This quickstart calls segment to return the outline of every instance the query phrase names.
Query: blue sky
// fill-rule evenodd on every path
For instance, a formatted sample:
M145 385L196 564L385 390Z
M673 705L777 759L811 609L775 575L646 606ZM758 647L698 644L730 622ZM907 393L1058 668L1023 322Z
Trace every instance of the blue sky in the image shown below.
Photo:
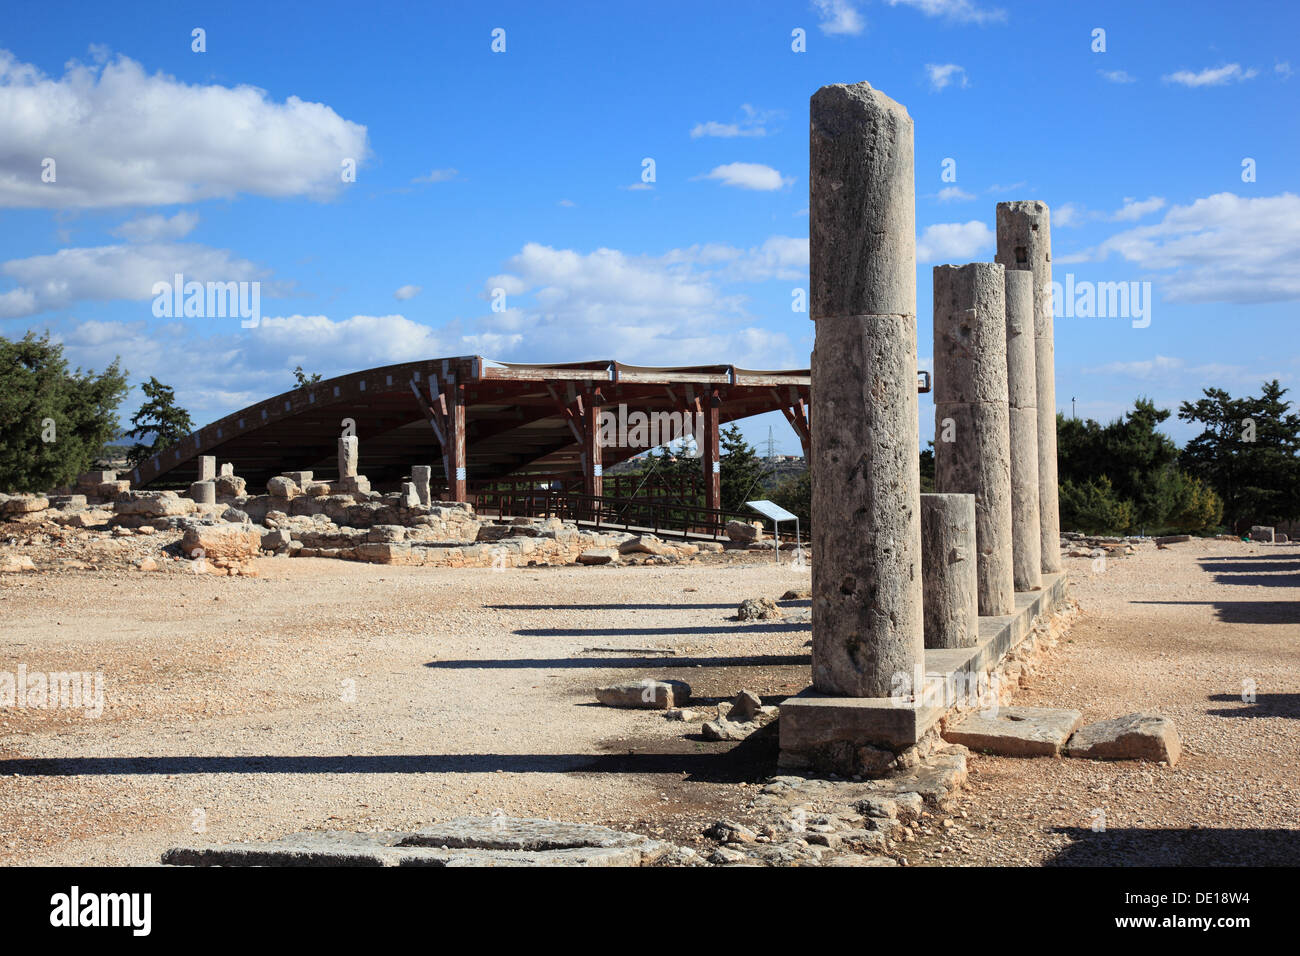
M648 4L170 3L23 5L10 9L0 36L0 335L50 329L77 364L99 368L120 354L135 384L153 374L172 385L200 424L290 386L295 365L329 376L388 362L461 353L538 363L612 357L638 364L733 363L753 368L806 367L814 330L806 314L791 312L792 290L807 287L808 97L823 83L868 81L908 107L916 125L919 364L931 357L931 267L992 258L996 202L1039 198L1051 205L1056 280L1152 283L1151 324L1137 329L1127 317L1057 319L1057 407L1105 421L1145 394L1170 408L1212 383L1241 394L1273 376L1294 387L1300 366L1295 324L1300 296L1299 17L1295 3L998 3L981 0L825 0L821 2ZM260 281L262 324L247 330L237 318L155 318L152 286L180 271L191 281ZM781 416L747 420L751 442L775 435L787 453L799 446ZM933 406L922 401L922 440L932 436ZM356 160L356 182L343 182L342 160ZM492 289L505 290L505 312L492 311ZM55 182L40 181L44 160L55 160ZM505 30L505 52L491 50L495 28ZM203 28L206 51L194 52L193 28ZM944 159L955 160L956 181L943 180ZM806 31L805 52L793 51L795 29ZM643 182L644 159L654 160L654 182Z

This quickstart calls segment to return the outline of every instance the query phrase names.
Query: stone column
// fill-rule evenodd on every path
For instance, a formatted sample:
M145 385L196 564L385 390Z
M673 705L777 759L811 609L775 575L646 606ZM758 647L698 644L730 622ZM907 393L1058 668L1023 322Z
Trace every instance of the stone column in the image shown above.
M978 584L976 554L976 510L974 494L921 494L922 575L924 599L924 639L926 648L953 648L974 646L978 641Z
M1061 571L1057 458L1056 406L1054 376L1054 343L1049 208L1041 201L1016 201L997 204L997 261L1010 270L1030 271L1033 275L1038 459L1038 468L1042 571L1047 574Z
M357 476L358 460L358 439L355 435L338 438L338 476L340 480Z
M867 84L825 86L811 97L810 213L811 316L817 323L812 359L811 463L814 568L812 574L812 683L822 693L877 698L895 695L894 675L922 671L924 650L920 544L918 403L916 385L915 243L913 123L905 108Z
M1012 510L1013 574L1015 591L1033 591L1041 588L1041 528L1039 502L1036 391L1033 278L1029 271L1008 269L1004 274L1005 287Z
M214 480L216 476L216 460L215 456L199 456L198 461L199 466L198 477L198 481L207 481Z
M427 465L412 466L412 480L420 504L426 507L430 505L431 497L430 489L432 469Z
M1012 614L1014 607L1010 457L1004 281L1004 268L997 263L973 263L961 266L943 265L934 268L934 373L936 491L943 493L974 493L976 501L976 541L980 615L992 616Z
M190 488L190 497L198 504L214 505L216 502L216 494L215 479L213 480L203 480L193 483Z

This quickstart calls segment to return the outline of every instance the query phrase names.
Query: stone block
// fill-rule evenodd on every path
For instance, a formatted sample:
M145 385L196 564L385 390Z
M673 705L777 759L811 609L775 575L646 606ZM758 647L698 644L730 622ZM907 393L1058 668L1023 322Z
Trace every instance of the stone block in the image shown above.
M189 495L198 505L216 505L216 488L214 480L201 480L190 484Z
M982 712L973 712L942 733L946 741L963 745L972 750L990 752L996 755L1018 757L1057 756L1082 721L1082 713L1072 710L1046 708L1001 706L986 715Z
M1166 761L1170 767L1175 765L1181 753L1181 742L1172 719L1156 714L1138 713L1087 725L1076 732L1070 739L1066 747L1066 754L1071 757L1112 760L1140 759L1155 762Z
M198 461L198 481L212 481L217 477L216 472L216 460L215 456L199 456Z
M641 679L606 686L596 689L596 697L601 704L614 707L640 709L667 710L684 705L689 700L690 688L684 681Z

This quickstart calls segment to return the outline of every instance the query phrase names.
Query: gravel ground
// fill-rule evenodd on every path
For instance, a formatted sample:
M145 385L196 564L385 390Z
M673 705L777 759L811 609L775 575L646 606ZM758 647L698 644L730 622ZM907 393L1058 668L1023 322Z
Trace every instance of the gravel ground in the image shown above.
M807 685L807 625L728 620L741 599L808 585L808 574L766 563L625 568L552 568L493 571L386 567L316 559L260 560L256 579L112 570L16 574L0 577L0 671L103 670L104 715L89 721L73 710L0 709L0 864L151 863L168 845L273 837L304 829L397 830L464 815L544 816L632 829L703 848L702 829L737 809L776 768L772 734L740 744L704 742L695 725L594 705L594 686L642 675L687 680L708 704L748 687L773 703ZM912 864L1296 862L1300 821L1295 783L1300 769L1300 548L1195 541L1111 560L1099 575L1086 558L1066 560L1084 615L1014 702L1080 709L1089 720L1154 709L1175 719L1185 750L1178 766L971 756L971 786L959 813L908 847ZM1256 703L1241 702L1244 679L1255 681ZM1105 813L1105 832L1092 832L1097 809Z

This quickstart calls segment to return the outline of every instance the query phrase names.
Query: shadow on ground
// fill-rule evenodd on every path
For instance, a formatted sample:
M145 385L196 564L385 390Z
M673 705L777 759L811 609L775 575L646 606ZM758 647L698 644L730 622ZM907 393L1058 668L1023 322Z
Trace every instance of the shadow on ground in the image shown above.
M1073 842L1045 862L1045 866L1243 866L1293 866L1300 855L1300 830L1264 829L1109 829L1099 833L1086 828L1058 827L1053 832L1066 834Z
M1300 693L1275 693L1271 694L1257 694L1253 702L1242 702L1240 694L1222 694L1212 695L1207 699L1218 702L1233 702L1241 706L1206 711L1209 715L1236 718L1261 718L1278 717L1294 719L1300 719Z

